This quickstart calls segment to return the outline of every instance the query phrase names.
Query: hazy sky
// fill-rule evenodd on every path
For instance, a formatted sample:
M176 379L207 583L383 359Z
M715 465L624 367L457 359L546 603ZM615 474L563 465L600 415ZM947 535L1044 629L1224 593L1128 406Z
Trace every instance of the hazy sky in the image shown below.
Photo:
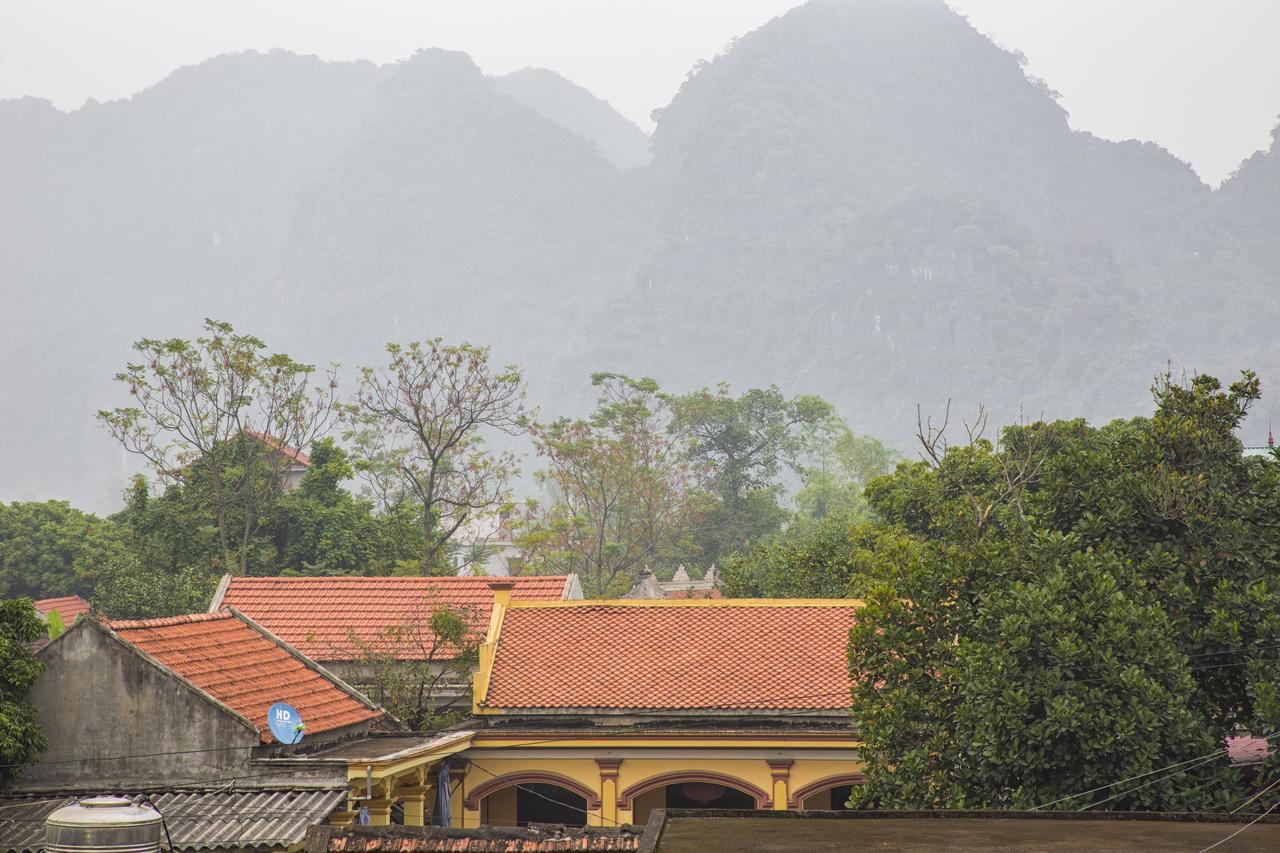
M531 65L553 68L604 98L648 131L650 110L666 104L696 60L716 54L728 41L797 4L792 0L294 0L0 0L0 98L36 95L70 110L89 97L108 101L152 85L175 68L227 51L281 47L330 59L368 58L381 63L401 58L426 45L466 50L486 72L500 73ZM1060 92L1075 127L1109 137L1155 140L1191 163L1214 185L1253 151L1266 146L1280 110L1280 0L952 0L952 5L1000 44L1027 54L1029 71Z

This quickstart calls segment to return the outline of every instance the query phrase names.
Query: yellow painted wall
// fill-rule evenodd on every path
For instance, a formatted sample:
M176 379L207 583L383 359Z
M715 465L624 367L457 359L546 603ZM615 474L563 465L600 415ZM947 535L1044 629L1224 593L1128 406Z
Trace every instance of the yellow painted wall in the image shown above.
M517 790L514 786L494 793L483 800L481 820L485 826L517 826Z

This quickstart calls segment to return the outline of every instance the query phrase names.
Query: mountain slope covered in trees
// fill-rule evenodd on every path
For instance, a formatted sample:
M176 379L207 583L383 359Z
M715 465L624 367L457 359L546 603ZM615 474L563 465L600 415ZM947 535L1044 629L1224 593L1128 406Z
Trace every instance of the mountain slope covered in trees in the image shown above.
M1280 147L1254 156L1215 193L1179 160L1152 143L1105 141L1071 128L1053 93L939 0L814 0L749 34L692 73L671 104L658 112L652 144L608 105L550 72L531 70L489 79L463 54L428 49L399 64L330 63L280 52L226 56L178 72L135 98L61 113L39 100L0 102L0 284L8 310L0 348L0 441L21 451L0 459L0 499L65 497L95 509L114 505L123 462L93 423L92 412L119 403L109 379L127 360L130 340L192 333L205 315L226 319L307 361L374 363L383 342L437 336L494 345L496 359L523 365L537 404L586 410L592 369L652 374L673 391L727 381L821 394L836 402L856 429L907 446L917 407L969 416L983 402L997 421L1042 414L1109 418L1144 411L1150 398L1141 377L1182 367L1226 374L1242 366L1280 377L1273 292L1280 276Z

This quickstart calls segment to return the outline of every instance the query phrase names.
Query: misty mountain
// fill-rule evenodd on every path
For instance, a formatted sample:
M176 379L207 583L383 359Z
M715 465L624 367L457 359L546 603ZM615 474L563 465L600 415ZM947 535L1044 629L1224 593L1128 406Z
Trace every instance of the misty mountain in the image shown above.
M498 360L521 363L545 412L581 409L590 397L587 373L606 368L650 375L674 390L728 381L828 395L858 429L908 448L917 406L969 417L982 402L997 424L1024 415L1113 417L1146 412L1150 377L1168 364L1229 375L1242 366L1280 376L1272 299L1280 267L1280 148L1253 156L1215 193L1170 153L1151 143L1106 141L1073 129L1053 93L939 0L814 0L749 34L693 73L657 119L652 141L598 98L547 70L487 78L465 54L428 49L399 64L330 63L280 52L226 56L178 72L134 98L62 113L35 99L0 102L0 284L8 310L0 350L0 440L19 451L0 460L0 499L60 496L97 509L112 503L126 469L91 415L121 399L109 382L138 336L192 335L205 315L226 319L304 360L375 363L384 341L437 336L493 345Z
M550 70L533 68L526 69L493 78L492 83L501 92L574 133L594 143L602 154L619 169L629 169L646 164L650 160L649 137L607 103Z

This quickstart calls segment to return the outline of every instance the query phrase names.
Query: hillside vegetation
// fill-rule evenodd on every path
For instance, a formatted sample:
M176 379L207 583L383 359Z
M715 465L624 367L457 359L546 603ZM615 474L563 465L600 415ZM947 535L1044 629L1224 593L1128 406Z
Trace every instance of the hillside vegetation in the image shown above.
M133 98L63 113L36 99L0 102L0 282L6 320L0 342L0 440L13 451L0 460L0 499L62 497L89 508L112 508L125 463L92 421L95 410L119 404L109 380L138 337L192 333L206 316L225 318L301 358L367 363L386 341L443 337L493 346L496 359L523 365L534 402L566 410L590 408L585 379L593 369L655 376L665 388L692 389L726 378L741 388L770 384L831 399L856 429L905 448L915 428L916 408L970 415L983 402L996 422L1060 414L1102 420L1146 410L1148 378L1172 366L1225 374L1250 366L1267 382L1280 373L1274 293L1280 268L1280 141L1213 192L1186 165L1152 143L1109 142L1072 129L1053 93L939 0L815 0L757 29L693 72L658 121L651 140L593 95L546 70L488 78L463 54L428 49L399 64L331 63L281 52L223 56L181 71Z

